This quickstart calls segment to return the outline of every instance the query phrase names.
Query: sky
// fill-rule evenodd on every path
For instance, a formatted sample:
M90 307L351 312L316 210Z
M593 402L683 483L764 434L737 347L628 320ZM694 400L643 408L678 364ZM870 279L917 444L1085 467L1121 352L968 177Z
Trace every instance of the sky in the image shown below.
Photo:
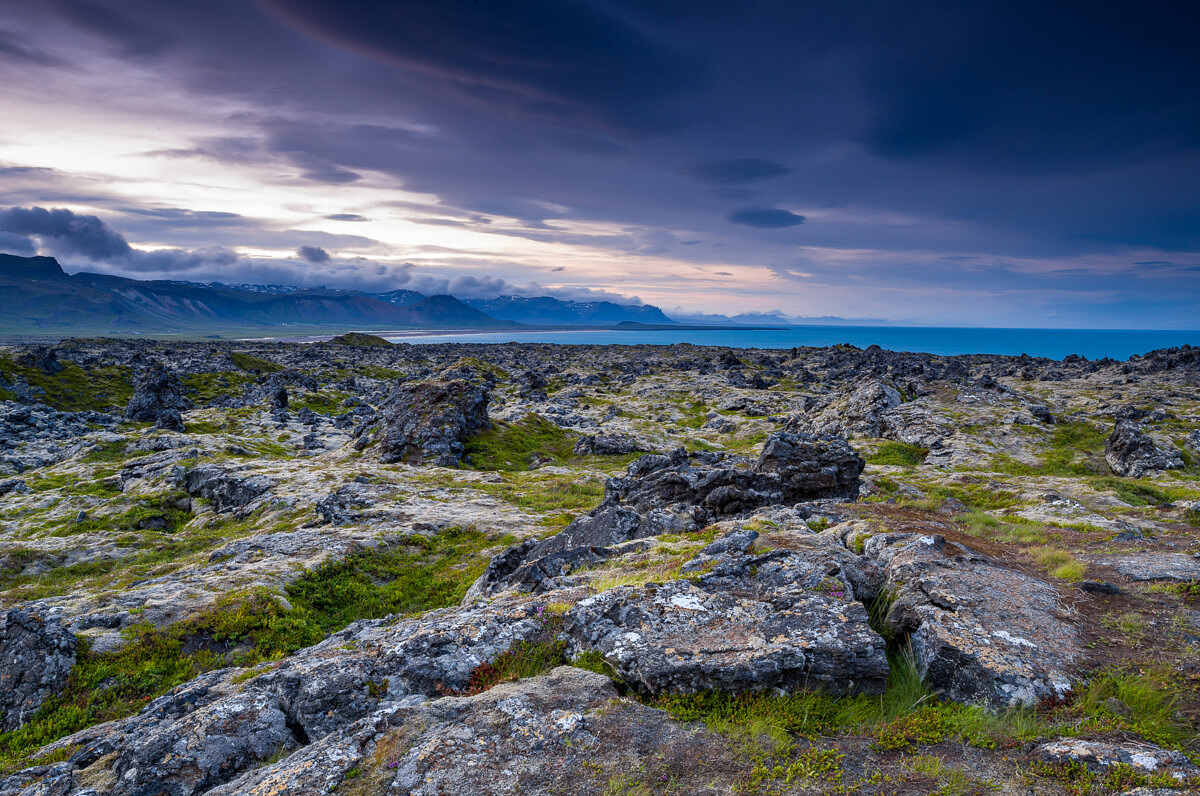
M951 325L1107 328L1200 328L1200 14L1181 2L783 2L695 0L38 0L0 0L0 252L56 255L66 268L136 277L452 293L461 297L537 295L656 304L669 312L774 313Z

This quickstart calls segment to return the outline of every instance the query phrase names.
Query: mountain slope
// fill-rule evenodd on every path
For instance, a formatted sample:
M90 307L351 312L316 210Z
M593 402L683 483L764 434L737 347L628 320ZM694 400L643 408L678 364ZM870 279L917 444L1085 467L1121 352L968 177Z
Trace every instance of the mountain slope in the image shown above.
M546 296L533 297L501 296L489 299L466 299L465 303L495 318L528 324L549 325L612 325L629 321L647 324L671 324L676 323L656 307L648 305L622 305L607 301L581 302L558 299Z
M0 284L5 312L0 319L0 331L12 333L141 332L181 331L253 326L325 326L387 328L416 327L460 328L509 327L513 324L496 320L447 296L419 300L415 305L400 307L361 293L332 290L301 290L281 295L171 281L143 281L92 273L66 274L54 258L26 258L0 254Z

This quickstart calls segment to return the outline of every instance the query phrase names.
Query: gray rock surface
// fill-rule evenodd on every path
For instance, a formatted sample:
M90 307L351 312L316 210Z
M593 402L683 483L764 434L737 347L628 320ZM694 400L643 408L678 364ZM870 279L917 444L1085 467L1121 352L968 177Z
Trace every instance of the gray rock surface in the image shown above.
M372 439L372 434L377 432L381 463L406 462L416 464L433 464L449 467L456 466L463 453L463 444L469 435L489 427L488 411L489 392L486 387L461 379L445 381L429 381L401 384L389 396L377 421L365 424L357 433L360 450Z
M195 405L186 396L184 387L177 375L159 366L143 372L135 381L133 394L125 409L125 417L130 420L144 422L162 422L165 414L169 423L174 412L174 419L178 419L178 412L192 409Z
M7 611L0 620L0 712L2 716L2 728L7 731L18 729L31 717L46 700L63 689L76 659L76 638L56 620L43 618L20 608L14 608Z
M1072 738L1061 738L1038 745L1031 753L1034 758L1050 762L1063 763L1071 762L1081 764L1094 772L1103 772L1118 764L1132 767L1141 773L1166 775L1181 781L1193 777L1200 776L1200 768L1193 764L1183 752L1165 749L1151 744L1133 742L1113 743Z
M879 693L885 690L888 674L884 640L870 628L865 607L855 600L852 584L838 563L840 544L833 536L802 551L777 550L755 556L747 550L754 536L744 534L712 544L689 568L696 580L682 579L665 584L612 589L578 603L565 617L564 633L576 653L598 649L624 680L647 694L678 693L818 690L833 693Z
M1200 557L1182 553L1145 552L1137 555L1107 556L1097 561L1112 567L1123 576L1133 581L1172 581L1184 583L1200 581Z
M1178 469L1183 467L1183 459L1179 451L1159 448L1149 436L1145 434L1138 423L1133 420L1119 420L1108 438L1105 449L1105 458L1113 473L1120 476L1139 478L1155 470Z
M886 534L873 536L865 542L864 552L883 575L879 595L890 603L884 621L895 635L908 638L917 668L926 682L951 700L999 708L1034 704L1044 699L1065 697L1072 689L1075 663L1084 656L1077 626L1071 621L1067 607L1051 584L1016 571L932 535Z
M255 501L266 493L275 484L271 478L261 475L241 476L216 466L204 465L185 471L182 476L182 487L192 498L202 498L209 501L217 512L233 512L242 513Z
M656 769L651 780L668 781L682 793L711 794L728 792L728 785L717 784L735 774L738 764L721 738L697 725L681 725L661 711L619 697L607 678L581 669L561 666L545 675L499 686L477 696L440 698L423 704L384 709L274 765L261 768L209 793L213 796L326 793L346 782L358 792L399 796L471 796L478 794L526 794L601 793L649 760Z

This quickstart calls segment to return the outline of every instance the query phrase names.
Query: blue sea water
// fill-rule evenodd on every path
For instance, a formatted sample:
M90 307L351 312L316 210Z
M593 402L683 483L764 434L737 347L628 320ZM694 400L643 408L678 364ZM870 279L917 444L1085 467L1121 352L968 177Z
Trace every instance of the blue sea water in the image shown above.
M752 348L788 348L800 346L823 346L846 343L862 348L875 344L892 351L924 352L947 355L984 353L989 354L1028 355L1058 359L1074 353L1092 359L1104 358L1123 359L1152 350L1188 344L1200 347L1200 330L1115 330L849 326L804 326L763 329L678 329L580 330L431 334L386 334L388 340L415 344L529 342L565 344L672 344L677 343Z

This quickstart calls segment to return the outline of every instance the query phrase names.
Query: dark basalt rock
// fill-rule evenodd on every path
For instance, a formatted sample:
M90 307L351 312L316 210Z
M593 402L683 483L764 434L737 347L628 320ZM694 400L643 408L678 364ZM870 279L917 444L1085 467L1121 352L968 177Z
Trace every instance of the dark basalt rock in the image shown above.
M574 445L573 452L576 456L591 455L625 455L636 452L646 452L647 448L642 442L630 436L619 434L602 434L592 435L582 435Z
M228 472L216 466L207 465L184 471L182 478L182 486L189 496L195 498L200 497L210 501L217 512L240 511L267 492L275 483L267 476L259 475L243 477Z
M3 715L2 726L5 731L16 730L35 714L46 699L62 691L76 659L76 638L56 620L43 618L20 608L13 608L3 615L0 625L0 711Z
M193 408L194 404L186 397L185 390L178 376L162 367L145 371L135 383L134 392L125 410L125 417L130 420L141 422L157 422L163 413L173 411L177 414Z
M1158 448L1150 437L1144 433L1135 420L1119 420L1108 438L1105 449L1105 459L1115 475L1138 478L1153 470L1179 469L1183 467L1182 455L1177 451Z
M363 449L377 433L382 463L404 462L455 467L463 454L465 441L470 434L484 430L490 426L487 410L490 395L486 387L460 379L448 381L426 381L401 384L390 395L377 418L364 424L356 432L358 449Z
M719 518L748 512L762 507L820 499L857 497L863 460L843 438L816 438L802 434L778 433L767 439L757 462L713 452L691 453L679 448L669 454L647 454L629 465L625 477L608 479L604 501L597 508L573 522L558 534L535 544L524 542L502 553L472 588L470 596L487 596L515 584L527 589L538 586L544 579L568 573L577 562L571 557L563 557L564 551L576 551L578 560L590 560L595 550L646 537L695 530ZM553 555L554 559L543 563L539 560Z

